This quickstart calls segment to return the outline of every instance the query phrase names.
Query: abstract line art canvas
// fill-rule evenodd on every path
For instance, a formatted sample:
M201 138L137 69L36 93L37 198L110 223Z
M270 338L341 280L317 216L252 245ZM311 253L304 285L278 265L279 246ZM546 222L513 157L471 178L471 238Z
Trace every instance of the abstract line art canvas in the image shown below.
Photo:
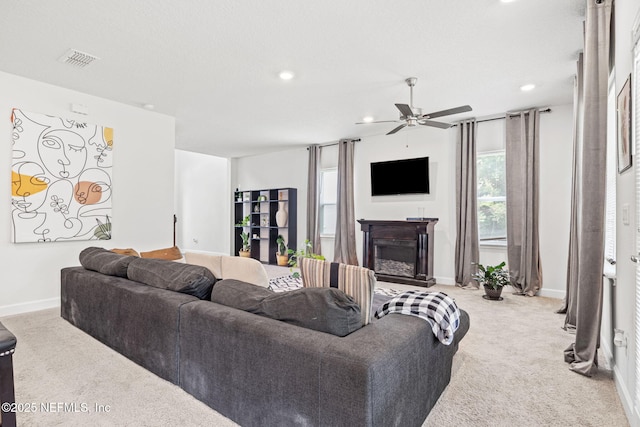
M13 124L12 137L11 217L12 227L12 242L47 242L81 240L105 240L111 238L112 198L113 129L66 119L14 109L11 118Z

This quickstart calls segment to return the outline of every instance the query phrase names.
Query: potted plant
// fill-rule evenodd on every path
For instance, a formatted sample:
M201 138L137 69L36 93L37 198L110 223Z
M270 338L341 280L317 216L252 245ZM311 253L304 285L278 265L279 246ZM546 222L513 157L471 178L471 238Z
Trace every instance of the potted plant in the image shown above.
M245 227L250 225L250 215L246 215L240 223L234 224L238 227Z
M243 231L240 236L242 240L242 247L239 252L239 256L244 257L250 257L250 237L248 232Z
M288 264L292 269L298 267L298 259L303 258L310 258L314 259L325 260L325 257L321 255L313 253L312 246L311 242L308 239L304 241L304 249L299 250L295 251L289 248L288 253L290 256ZM296 271L291 275L295 278L299 278L300 276L299 272Z
M279 234L276 240L278 247L276 255L277 261L277 266L288 266L289 257L286 244L283 236Z
M497 300L501 300L501 294L503 287L510 284L509 275L508 271L504 268L506 264L504 261L499 264L494 266L485 266L478 263L478 272L473 274L473 280L484 286L486 299Z

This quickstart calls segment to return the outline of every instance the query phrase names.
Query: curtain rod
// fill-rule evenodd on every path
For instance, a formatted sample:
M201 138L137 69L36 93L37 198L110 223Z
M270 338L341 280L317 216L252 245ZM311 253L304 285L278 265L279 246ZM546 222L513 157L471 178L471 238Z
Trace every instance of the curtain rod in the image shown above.
M493 117L481 119L476 120L476 123L486 122L498 120L506 119L507 116L513 117L519 114L520 113L508 112L503 116ZM547 107L539 110L540 113L548 113L552 112L551 108ZM455 123L452 127L458 126L459 123Z
M476 120L477 123L506 119L507 116L515 116L520 113L508 112L503 116L480 119ZM340 143L338 142L333 143L321 144L317 145L320 147L325 147L337 145ZM539 110L540 113L548 113L552 112L551 108L547 107ZM352 140L355 142L360 142L361 140L360 138ZM459 123L455 123L452 127L458 126ZM307 150L309 149L307 146Z
M335 143L319 144L318 147L325 147L337 145L340 143L338 142L333 142ZM356 142L360 142L361 140L359 137L358 139L354 139L351 141ZM308 150L309 150L308 146L307 149Z

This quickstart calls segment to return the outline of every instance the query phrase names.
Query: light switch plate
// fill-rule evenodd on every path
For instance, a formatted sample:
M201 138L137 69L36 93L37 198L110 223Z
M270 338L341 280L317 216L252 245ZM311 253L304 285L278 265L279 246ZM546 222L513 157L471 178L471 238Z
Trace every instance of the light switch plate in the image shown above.
M624 203L622 207L622 221L623 225L629 225L630 223L629 212L630 214L629 208L630 210L629 204Z

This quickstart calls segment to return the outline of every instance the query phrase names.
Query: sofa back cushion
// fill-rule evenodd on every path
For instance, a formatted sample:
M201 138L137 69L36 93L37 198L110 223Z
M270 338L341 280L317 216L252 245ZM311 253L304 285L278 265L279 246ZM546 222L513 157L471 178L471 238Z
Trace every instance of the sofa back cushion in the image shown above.
M153 287L175 291L191 295L201 299L209 299L211 294L211 290L216 281L216 279L210 271L205 267L181 263L158 259L138 258L135 258L129 263L127 271L127 277L131 280L137 281Z
M373 271L363 267L355 266L308 258L300 258L299 261L303 285L304 288L325 287L337 288L353 298L360 308L362 325L367 325L371 317L371 309L373 301L376 279Z
M335 288L304 288L287 292L275 293L269 289L232 279L226 279L218 282L212 291L211 301L252 313L298 326L332 334L338 336L345 336L361 327L360 308L354 300L343 292Z
M85 269L95 271L103 274L125 278L127 277L127 271L129 263L137 257L118 254L100 247L90 247L81 251L79 258L80 263Z
M269 278L263 265L256 259L202 252L195 252L187 251L185 254L185 259L187 263L207 267L217 279L234 279L250 283L258 286L269 287Z

